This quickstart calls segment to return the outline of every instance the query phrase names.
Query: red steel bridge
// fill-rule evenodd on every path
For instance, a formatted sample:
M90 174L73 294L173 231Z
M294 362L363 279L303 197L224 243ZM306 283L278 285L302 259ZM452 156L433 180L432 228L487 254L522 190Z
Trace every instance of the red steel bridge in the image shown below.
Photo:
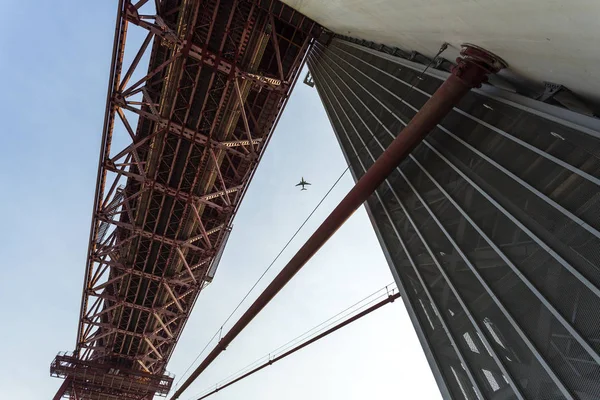
M297 79L307 51L321 31L320 26L277 0L138 0L119 0L104 124L77 339L73 353L60 353L51 364L51 375L66 379L53 399L148 399L169 393L173 379L166 371L166 367L199 293L213 278L230 231L233 218ZM140 47L128 45L127 36L134 29L144 34Z
M434 58L330 31L276 0L119 0L107 101L77 341L73 353L59 354L51 364L51 374L65 379L54 399L108 400L125 399L149 400L169 393L173 380L165 369L198 295L214 276L236 212L306 59L313 77L304 82L315 86L357 183L183 382L169 400L177 400L356 210L365 204L400 292L303 342L199 398L204 398L268 366L402 295L443 397L501 399L598 398L600 365L597 312L600 306L599 231L598 207L600 128L596 112L562 84L545 82L545 92L537 94L510 77L516 72L502 58L474 44L443 43ZM452 62L440 56L451 47L461 55Z

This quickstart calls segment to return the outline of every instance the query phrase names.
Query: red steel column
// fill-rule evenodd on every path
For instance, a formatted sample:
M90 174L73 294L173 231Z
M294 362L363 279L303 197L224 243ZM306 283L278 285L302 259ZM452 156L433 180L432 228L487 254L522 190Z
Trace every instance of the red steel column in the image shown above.
M71 377L67 376L59 388L57 392L53 398L53 400L58 400L62 399L62 398L71 385L72 379Z
M462 45L461 58L457 58L457 65L450 75L364 175L308 240L222 339L218 344L174 394L170 400L176 400L189 386L218 356L308 261L385 180L438 123L442 120L471 88L478 87L487 80L487 76L506 67L506 63L495 55L474 45Z

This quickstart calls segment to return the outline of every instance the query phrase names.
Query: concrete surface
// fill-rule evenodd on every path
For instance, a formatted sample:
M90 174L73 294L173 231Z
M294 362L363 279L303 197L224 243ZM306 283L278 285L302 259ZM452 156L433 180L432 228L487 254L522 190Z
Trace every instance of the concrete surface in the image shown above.
M445 40L453 46L442 55L452 61L458 54L460 43L471 42L496 53L508 62L510 67L504 74L512 78L518 77L537 82L548 81L562 84L579 94L597 101L600 97L600 0L411 0L282 0L287 4L331 30L337 33L398 47L407 50L415 50L427 56L433 56Z

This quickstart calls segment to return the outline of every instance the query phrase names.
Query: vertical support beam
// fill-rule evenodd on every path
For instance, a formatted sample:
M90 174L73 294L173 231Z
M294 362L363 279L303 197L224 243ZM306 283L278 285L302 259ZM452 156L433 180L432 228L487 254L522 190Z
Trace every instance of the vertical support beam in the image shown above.
M197 281L185 257L185 256L180 248L181 247L176 247L176 251L177 251L187 271L195 284L197 283Z
M167 334L170 338L173 338L174 336L170 329L167 326L162 320L159 315L155 312L154 311L153 315L157 321L158 321L162 328Z
M247 115L249 115L251 120L253 121L253 125L255 129L256 130L258 131L259 127L259 125L253 113L251 108L248 107ZM247 107L247 105L248 104L244 103L244 107Z
M239 106L241 113L247 136L250 143L249 144L252 154L255 154L255 150L251 133L244 105L244 100L239 86L238 79L234 76L234 86L238 96Z
M213 247L209 237L204 226L204 224L200 215L198 209L194 203L192 201L191 206L191 208L193 212L197 222L200 230L201 230L201 234L209 248Z
M331 237L343 224L370 196L428 134L472 88L478 87L487 80L488 74L495 73L506 67L506 63L495 55L475 46L465 45L461 52L462 58L457 59L457 65L447 79L423 106L383 153L368 170L289 262L221 340L218 344L174 394L170 400L176 400L191 384L227 347L256 316Z
M216 155L212 148L210 148L209 151L211 155L215 165L215 169L223 190L225 195L224 199L225 199L228 206L232 206L231 200L229 196L228 189L221 172L220 165L219 163Z
M59 388L56 394L54 395L53 400L61 400L61 399L71 384L72 379L68 376L63 382Z
M150 371L146 365L145 365L143 361L138 359L137 361L142 368L145 372L150 373Z
M168 284L165 282L163 282L163 285L170 296L176 305L180 312L184 312L184 310L179 301Z
M279 73L282 84L285 80L285 78L282 63L278 40L276 31L275 26L273 15L272 13L269 13L272 35L273 43L275 51L278 68Z
M157 356L158 358L162 360L163 358L159 351L156 348L150 340L146 337L144 337L144 339L148 345Z
M120 83L118 91L122 92L138 65L152 39L154 35L152 32L148 32L148 33L142 45L138 51L126 73Z

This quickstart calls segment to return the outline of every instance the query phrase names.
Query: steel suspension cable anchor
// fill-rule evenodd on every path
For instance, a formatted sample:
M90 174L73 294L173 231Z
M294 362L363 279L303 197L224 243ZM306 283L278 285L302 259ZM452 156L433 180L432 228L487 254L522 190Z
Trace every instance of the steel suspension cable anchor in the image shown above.
M170 400L176 400L191 384L227 347L239 334L308 261L385 180L426 136L472 88L479 87L487 80L487 75L496 73L508 65L495 55L477 46L466 44L462 49L451 74L423 106L383 153L358 181L350 191L249 308L174 394Z

